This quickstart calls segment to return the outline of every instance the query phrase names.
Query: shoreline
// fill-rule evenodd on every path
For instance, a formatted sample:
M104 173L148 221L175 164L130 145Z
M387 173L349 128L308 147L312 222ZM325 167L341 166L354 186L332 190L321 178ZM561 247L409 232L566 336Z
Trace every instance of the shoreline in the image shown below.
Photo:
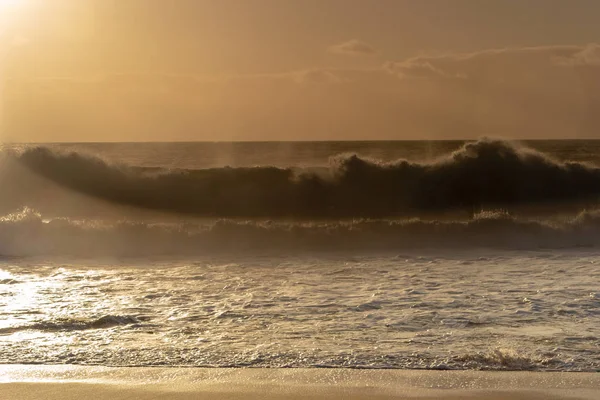
M109 399L162 399L181 400L207 398L219 400L248 399L447 399L570 399L592 400L600 397L600 373L566 372L502 372L480 371L384 370L328 369L191 368L133 367L104 367L60 365L0 365L0 399L77 399L94 397L98 400Z

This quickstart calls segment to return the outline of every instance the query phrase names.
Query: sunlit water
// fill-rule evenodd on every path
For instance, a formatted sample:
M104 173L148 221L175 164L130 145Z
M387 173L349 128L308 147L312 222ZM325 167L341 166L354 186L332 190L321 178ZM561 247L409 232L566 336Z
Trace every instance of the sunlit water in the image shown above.
M0 363L71 363L128 366L164 365L205 366L429 368L505 369L591 371L600 369L600 293L598 289L600 256L592 253L507 253L482 256L478 254L421 255L276 257L215 258L169 261L92 262L88 261L51 263L25 259L2 262L0 286Z
M119 208L108 222L72 193L63 193L46 180L34 192L39 208L56 211L57 218L30 209L0 217L0 363L75 364L114 366L313 367L472 369L600 371L600 230L597 211L566 221L551 213L547 220L532 222L496 212L466 221L445 222L412 220L394 225L379 221L259 221L229 220L198 230L192 217L169 215L123 214ZM399 157L430 160L459 148L459 142L370 143L155 144L55 145L51 147L97 155L107 160L148 168L194 168L261 165L310 167L326 165L328 157L348 150L387 161ZM600 141L538 142L533 146L556 159L598 163ZM30 177L23 185L19 174L12 182L23 194L19 197L4 196L7 210L30 205ZM73 158L95 179L97 162ZM43 159L60 175L62 159Z

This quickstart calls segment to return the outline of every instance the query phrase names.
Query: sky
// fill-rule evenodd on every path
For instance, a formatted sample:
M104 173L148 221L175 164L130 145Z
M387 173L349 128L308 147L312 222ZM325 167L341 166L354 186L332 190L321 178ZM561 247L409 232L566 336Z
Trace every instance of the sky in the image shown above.
M0 0L0 140L19 142L78 141L357 140L469 139L486 135L523 139L548 138L600 138L600 24L600 1L594 0L115 0Z

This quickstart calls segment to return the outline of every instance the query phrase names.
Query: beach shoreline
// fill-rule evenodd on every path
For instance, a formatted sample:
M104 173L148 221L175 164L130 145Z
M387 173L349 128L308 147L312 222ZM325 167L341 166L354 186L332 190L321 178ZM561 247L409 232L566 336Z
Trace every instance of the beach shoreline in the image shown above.
M442 399L586 399L596 399L600 393L600 373L447 371L410 370L303 369L213 368L151 368L141 367L121 368L60 365L2 365L0 369L0 399L79 399L83 398L110 399L163 399L182 400L202 398L218 399Z

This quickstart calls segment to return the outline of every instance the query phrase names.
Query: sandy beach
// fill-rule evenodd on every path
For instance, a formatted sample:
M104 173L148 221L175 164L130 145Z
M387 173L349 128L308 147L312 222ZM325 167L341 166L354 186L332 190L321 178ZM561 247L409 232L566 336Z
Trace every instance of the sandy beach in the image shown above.
M423 399L597 399L600 393L600 374L588 373L546 373L512 372L376 370L320 369L214 369L192 368L111 368L103 367L7 365L0 367L0 399L108 399L169 399L178 400L203 398L220 399Z

